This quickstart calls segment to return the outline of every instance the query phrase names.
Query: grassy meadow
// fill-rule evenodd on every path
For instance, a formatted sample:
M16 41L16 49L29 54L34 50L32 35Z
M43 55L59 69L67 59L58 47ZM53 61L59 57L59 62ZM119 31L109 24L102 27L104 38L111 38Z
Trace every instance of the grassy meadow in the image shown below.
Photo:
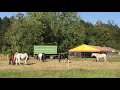
M0 78L120 78L120 56L115 56L107 58L107 60L105 63L102 59L101 62L97 62L96 63L95 58L70 58L70 63L59 63L57 59L48 59L44 62L40 62L31 57L27 65L24 65L24 61L22 59L21 64L22 65L9 65L8 63L7 56L1 54L0 57Z

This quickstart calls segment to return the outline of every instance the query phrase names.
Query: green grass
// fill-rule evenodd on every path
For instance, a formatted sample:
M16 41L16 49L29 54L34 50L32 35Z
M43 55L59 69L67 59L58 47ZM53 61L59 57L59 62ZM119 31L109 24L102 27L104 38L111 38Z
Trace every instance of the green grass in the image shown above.
M40 63L36 60L30 60L30 63L34 63L36 64L26 65L16 66L12 66L8 65L8 61L4 55L1 55L0 60L0 78L120 78L120 66L119 68L120 62L120 56L115 56L107 58L107 62L104 63L102 59L101 62L97 63L96 63L95 59L97 58L71 58L71 62L73 62L69 65L73 67L72 68L70 67L70 70L65 70L65 64L61 63L54 62L58 59L55 60L51 59L48 60L44 63L38 64ZM62 70L57 70L59 69L54 70L55 67L56 68L63 67ZM108 68L106 67L111 67L113 68ZM45 66L48 65L49 65L50 63L50 66ZM88 66L91 66L89 69ZM48 70L44 70L45 68ZM41 69L42 66L43 70ZM74 66L75 64L76 66L76 67ZM39 66L42 65L41 67ZM50 68L51 70L48 69ZM88 64L87 62L88 60ZM101 68L102 66L102 70ZM52 67L53 69L51 69ZM54 65L55 64L57 65Z
M79 69L76 69L72 70L36 70L38 71L34 70L1 70L0 73L0 78L120 78L120 71L118 70L87 70Z

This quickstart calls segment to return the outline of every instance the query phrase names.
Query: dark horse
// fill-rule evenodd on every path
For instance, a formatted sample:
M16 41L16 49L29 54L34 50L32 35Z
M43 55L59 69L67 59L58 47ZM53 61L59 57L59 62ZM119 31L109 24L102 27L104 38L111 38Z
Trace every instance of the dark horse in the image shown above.
M8 55L9 61L9 65L12 65L10 64L14 65L15 64L14 55L15 54L11 53Z
M65 64L65 60L66 58L69 64L69 54L66 53L62 54L61 53L58 55L59 63L63 58Z

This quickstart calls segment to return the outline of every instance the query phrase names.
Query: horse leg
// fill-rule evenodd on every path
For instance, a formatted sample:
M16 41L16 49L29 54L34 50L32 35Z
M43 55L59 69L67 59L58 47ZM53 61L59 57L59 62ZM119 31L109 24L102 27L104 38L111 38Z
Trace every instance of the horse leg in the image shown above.
M44 55L42 55L41 58L41 62L44 62Z
M96 61L97 63L97 58Z
M28 60L25 60L25 64L26 66L26 61Z
M41 61L40 57L39 60L40 61Z
M25 66L27 63L27 56L25 60Z
M9 60L9 66L11 64L11 60Z
M14 59L11 59L11 64L14 65Z
M96 63L98 61L96 57Z
M13 65L15 65L15 60L13 58Z
M69 58L68 57L66 58L68 63L69 63Z
M13 59L12 61L12 66L13 64Z
M99 61L100 63L100 58Z
M106 61L106 58L104 58L104 61Z
M96 61L97 62L100 60L97 58Z
M41 61L44 62L44 58L41 58Z
M20 65L20 57L18 60L18 64Z
M17 57L15 63L16 61L16 66L17 64L18 58L17 60Z
M67 60L65 59L64 58L63 63L67 63L65 61Z
M62 59L59 59L59 64L61 60Z
M99 60L101 59L97 59L97 62L101 61Z
M63 63L65 63L65 59L63 59Z
M64 59L62 59L62 64L64 61Z
M41 57L40 62L43 62L42 58Z
M9 66L11 63L11 58L9 61Z
M39 61L42 62L42 58L40 58Z
M68 64L69 63L69 59L67 59Z

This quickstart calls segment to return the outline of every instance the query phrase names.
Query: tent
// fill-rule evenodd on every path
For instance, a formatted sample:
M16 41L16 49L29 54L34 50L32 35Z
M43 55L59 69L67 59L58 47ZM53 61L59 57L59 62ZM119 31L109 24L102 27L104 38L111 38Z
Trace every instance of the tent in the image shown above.
M109 54L109 55L114 53L114 54L120 51L109 47L105 47L104 45L104 47L91 45L89 45L83 44L79 46L69 50L69 54L74 56L85 57L91 57L91 53L93 52L97 52L101 53L99 52L104 53L102 52Z
M75 48L69 50L69 52L100 52L100 50L89 45L82 44L84 45L81 45Z
M89 45L83 44L75 48L69 50L69 54L72 56L77 56L86 58L84 57L91 57L91 52L100 52L100 50Z

